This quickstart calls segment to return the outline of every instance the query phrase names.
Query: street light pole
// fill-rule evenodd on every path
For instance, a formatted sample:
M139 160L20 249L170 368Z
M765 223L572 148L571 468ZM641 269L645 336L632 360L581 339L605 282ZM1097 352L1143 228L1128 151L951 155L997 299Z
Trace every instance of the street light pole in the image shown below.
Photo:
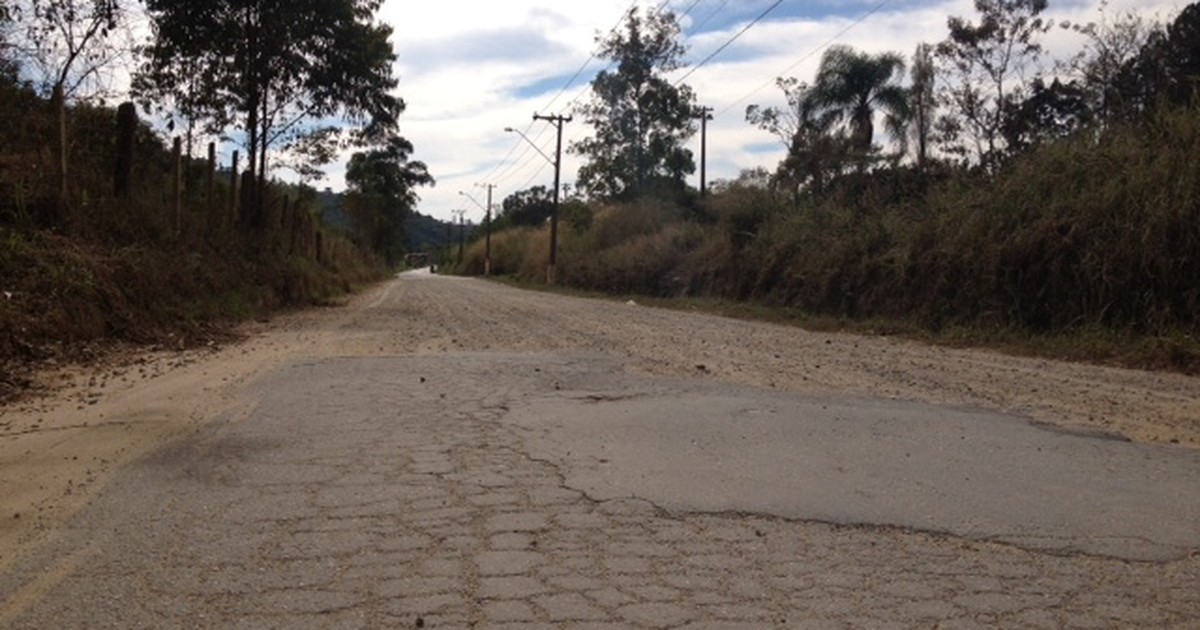
M547 271L547 284L555 285L557 247L557 232L560 198L561 155L562 151L562 134L563 124L572 120L571 116L552 115L544 116L534 113L533 117L535 121L542 120L555 124L557 133L555 158L554 162L555 170L553 205L551 216L551 230L549 260Z

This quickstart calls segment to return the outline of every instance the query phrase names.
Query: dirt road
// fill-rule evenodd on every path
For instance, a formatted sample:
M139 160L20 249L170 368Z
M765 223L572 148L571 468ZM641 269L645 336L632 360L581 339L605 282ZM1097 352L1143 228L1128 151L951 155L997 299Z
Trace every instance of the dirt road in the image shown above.
M924 626L1097 627L1140 624L1186 626L1200 615L1200 559L1193 551L1150 562L1069 548L1047 553L1022 544L922 528L843 526L765 510L679 509L638 493L601 491L577 473L629 455L571 447L562 430L512 420L556 392L582 404L623 402L611 393L634 383L686 383L685 388L734 387L804 400L850 397L1033 419L1042 425L1125 437L1148 447L1144 459L1200 448L1200 379L929 347L891 338L827 334L610 302L523 292L475 280L409 274L356 298L348 306L288 315L250 329L247 341L227 347L158 355L80 375L56 396L0 411L0 626L118 627L163 625L281 627L479 626L714 627ZM1177 497L1188 506L1200 501L1200 481L1193 496Z

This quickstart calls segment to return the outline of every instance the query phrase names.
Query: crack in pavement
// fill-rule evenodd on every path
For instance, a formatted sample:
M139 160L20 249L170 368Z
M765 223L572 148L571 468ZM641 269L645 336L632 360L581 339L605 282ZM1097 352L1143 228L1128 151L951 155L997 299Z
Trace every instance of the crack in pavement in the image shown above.
M622 628L975 626L1002 627L1188 626L1200 608L1200 558L1151 563L1029 551L1006 545L887 527L833 525L748 512L672 511L643 498L595 497L573 487L559 460L541 458L529 442L534 436L510 417L533 393L565 399L589 395L573 386L610 370L588 358L473 354L452 356L328 360L287 367L255 384L250 394L263 402L239 422L217 423L131 467L71 524L61 543L0 578L0 590L35 572L39 562L85 547L95 531L137 532L115 538L18 614L0 617L5 627L231 627Z
M983 627L1041 628L1192 627L1200 612L1200 557L1195 552L1153 562L1041 549L887 525L849 525L783 517L764 509L713 510L646 491L668 471L650 470L631 491L598 493L574 477L582 469L622 468L630 476L662 458L654 453L633 459L611 440L573 441L563 427L688 392L776 388L797 400L828 399L832 391L1002 412L1025 408L1039 423L1128 432L1131 417L1156 416L1138 441L1191 440L1187 409L1194 409L1195 380L938 349L921 349L897 340L808 333L794 329L529 293L458 279L408 278L386 285L351 308L280 318L276 333L231 350L249 362L215 370L194 393L168 373L154 391L180 409L211 399L216 403L176 414L175 441L125 468L49 542L0 568L0 625L7 628L252 627L600 628ZM702 468L722 470L742 435L728 441L700 432L714 405L684 406L691 424L679 424L673 450L702 454ZM768 406L738 403L730 414L740 428L785 417ZM522 421L531 403L559 404L546 427ZM1047 443L1091 438L1052 430L1037 435ZM870 429L876 442L897 439L885 422ZM607 430L625 440L639 438L632 425ZM119 417L116 403L103 398L95 409ZM803 446L807 433L772 441ZM691 493L704 489L706 477L693 473ZM563 451L547 454L546 442L562 439ZM147 396L131 389L128 399L144 406ZM1097 449L1131 446L1096 439ZM843 458L841 474L855 471Z

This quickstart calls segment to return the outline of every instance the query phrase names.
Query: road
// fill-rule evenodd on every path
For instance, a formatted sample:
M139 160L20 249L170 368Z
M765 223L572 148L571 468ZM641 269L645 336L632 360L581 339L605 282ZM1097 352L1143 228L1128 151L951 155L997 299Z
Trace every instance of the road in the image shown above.
M292 314L258 326L244 342L197 352L168 352L79 374L54 397L3 410L0 426L0 539L0 628L246 627L579 628L1197 627L1200 598L1200 379L933 347L904 340L826 333L604 301L519 291L491 283L413 273L384 284L340 307Z

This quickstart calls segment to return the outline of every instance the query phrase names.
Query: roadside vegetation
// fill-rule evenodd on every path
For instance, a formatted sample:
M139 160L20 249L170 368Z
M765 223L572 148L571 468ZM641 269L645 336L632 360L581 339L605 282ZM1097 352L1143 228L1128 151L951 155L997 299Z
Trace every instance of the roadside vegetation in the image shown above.
M678 175L692 172L690 154L669 143L694 131L694 117L655 118L675 132L598 136L575 147L586 156L628 155L619 170L595 158L581 190L562 204L557 283L589 291L692 300L741 312L769 306L777 316L802 318L808 324L899 332L957 343L984 343L1012 350L1189 372L1200 371L1200 135L1200 4L1192 4L1161 26L1133 13L1098 15L1096 23L1069 26L1083 43L1079 54L1066 60L1047 60L1039 39L1057 25L1044 21L1045 0L979 1L974 19L951 17L946 41L920 46L909 65L899 53L874 56L843 47L830 47L812 84L788 77L779 79L788 107L748 107L747 121L780 138L788 153L775 171L746 172L734 181L719 182L703 197ZM491 239L492 272L535 283L546 280L548 195L543 188L507 198ZM622 69L644 64L638 78L670 70L675 48L643 46L632 34L655 29L661 39L677 32L669 22L646 25L632 15L629 28L606 49ZM658 116L654 107L632 114L621 109L639 101L612 97L619 75L610 72L585 111L618 119ZM457 271L478 274L483 270L483 241L476 240ZM687 91L663 99L685 109L693 107ZM624 84L635 93L646 92L631 75ZM634 159L649 160L638 173L629 171Z
M194 2L179 0L0 0L0 402L30 385L31 366L88 359L106 344L126 342L176 348L218 341L228 334L228 324L288 307L331 303L361 284L378 280L403 253L402 223L417 201L414 188L433 183L423 164L409 159L414 147L396 132L405 103L396 96L390 28L374 21L375 0L306 0L290 3L210 2L197 14ZM339 226L325 224L327 198L307 184L346 147L353 149ZM143 46L134 45L132 22L145 19L152 36ZM285 170L297 175L288 184L276 177Z
M787 155L774 170L748 171L699 191L684 183L697 169L692 142L705 111L688 85L669 76L683 67L679 26L670 12L633 12L600 48L613 64L594 79L592 99L572 112L593 134L567 147L587 161L560 205L556 283L581 290L693 302L711 308L855 328L1038 350L1049 354L1195 372L1200 368L1200 184L1195 154L1200 142L1200 5L1192 4L1161 24L1134 13L1099 12L1095 23L1068 25L1080 42L1078 55L1050 60L1039 42L1051 29L1044 0L978 0L974 16L949 18L947 39L918 46L911 56L829 47L814 78L779 77L784 107L748 106L745 121L779 140ZM86 358L96 345L115 341L181 347L220 338L229 322L266 315L274 309L334 302L356 285L377 280L407 254L403 227L432 178L398 128L406 104L396 94L390 28L374 20L379 0L307 0L286 4L211 2L200 16L188 0L0 0L0 400L27 385L27 366L48 360ZM554 192L542 186L510 194L489 229L474 229L465 256L447 246L440 268L482 275L488 232L492 273L527 283L546 282ZM347 148L346 193L335 211L309 183ZM144 17L152 37L135 46L131 22ZM435 222L426 229L450 244L450 225Z

